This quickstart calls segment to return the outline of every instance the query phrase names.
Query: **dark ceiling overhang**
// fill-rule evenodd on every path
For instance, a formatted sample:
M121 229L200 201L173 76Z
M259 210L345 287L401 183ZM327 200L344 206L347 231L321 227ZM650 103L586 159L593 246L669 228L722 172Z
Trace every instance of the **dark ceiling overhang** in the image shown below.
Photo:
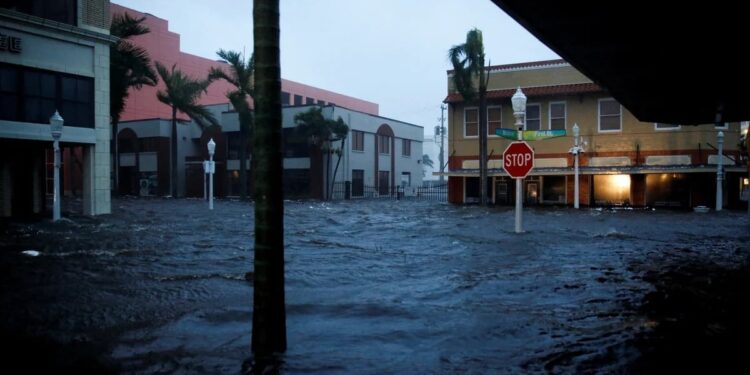
M682 3L658 3L638 0L596 3L567 1L513 0L491 0L498 6L559 55L592 80L607 90L623 105L641 121L670 123L687 125L717 122L717 112L721 113L721 121L729 122L750 120L750 65L745 56L745 50L750 48L747 17L741 2Z

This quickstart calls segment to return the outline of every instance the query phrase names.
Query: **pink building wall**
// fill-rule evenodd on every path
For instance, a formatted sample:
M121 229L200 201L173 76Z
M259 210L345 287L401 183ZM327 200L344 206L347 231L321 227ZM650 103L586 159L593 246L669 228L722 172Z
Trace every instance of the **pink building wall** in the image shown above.
M195 78L206 78L211 67L223 68L227 64L180 51L180 34L169 31L167 20L113 3L111 3L111 14L126 12L136 18L145 17L144 24L150 29L150 33L132 38L134 43L146 49L153 61L158 61L169 68L174 64L186 74ZM171 118L171 111L169 107L159 102L156 96L157 91L164 89L164 83L160 82L156 87L145 86L138 90L131 89L130 94L120 121L138 120L156 118ZM282 91L289 92L293 102L294 94L303 96L303 104L308 97L340 106L378 116L379 108L378 104L310 86L300 83L282 79ZM205 105L227 103L226 93L232 89L231 85L224 81L216 81L208 88L208 92L201 97L200 102ZM217 50L222 47L217 45Z

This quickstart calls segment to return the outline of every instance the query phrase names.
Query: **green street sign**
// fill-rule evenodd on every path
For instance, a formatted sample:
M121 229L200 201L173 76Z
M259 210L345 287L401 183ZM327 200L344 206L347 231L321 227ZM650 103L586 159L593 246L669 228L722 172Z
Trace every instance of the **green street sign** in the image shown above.
M566 135L566 130L539 130L537 131L523 131L523 140L530 141L546 139L550 138L561 137Z
M566 130L539 130L537 131L522 131L522 140L529 141L541 140L550 138L561 137L566 136ZM518 131L512 129L500 128L496 130L496 135L507 139L514 140L518 140Z
M501 128L496 128L496 135L504 138L513 140L517 140L518 138L517 130Z

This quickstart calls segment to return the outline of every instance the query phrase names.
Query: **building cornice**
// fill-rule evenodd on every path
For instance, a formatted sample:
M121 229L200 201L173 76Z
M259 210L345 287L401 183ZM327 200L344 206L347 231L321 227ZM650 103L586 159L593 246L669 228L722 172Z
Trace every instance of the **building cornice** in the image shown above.
M114 36L82 28L72 25L42 18L4 8L0 8L0 19L9 20L24 26L31 26L37 28L42 28L96 41L108 43L115 43L120 39Z

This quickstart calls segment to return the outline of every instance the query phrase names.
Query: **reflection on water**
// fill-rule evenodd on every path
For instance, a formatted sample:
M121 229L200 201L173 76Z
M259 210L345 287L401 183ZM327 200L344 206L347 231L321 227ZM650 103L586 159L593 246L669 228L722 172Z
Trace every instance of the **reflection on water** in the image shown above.
M462 207L430 202L355 201L338 203L286 202L286 288L289 350L284 356L284 373L454 373L459 372L621 370L640 353L627 342L638 333L650 329L650 322L633 308L651 288L641 277L652 261L671 255L676 244L697 253L730 254L742 241L748 218L733 214L711 217L717 225L701 225L707 216L669 212L620 212L552 209L526 210L524 235L513 234L513 211L503 208ZM57 227L46 223L7 226L0 241L2 332L25 337L43 337L58 343L86 342L125 372L237 373L250 348L252 285L244 279L252 267L252 207L247 203L219 201L212 212L199 200L115 200L115 215L94 219L76 218ZM703 229L719 240L708 243L702 233L686 232L687 227ZM24 250L39 251L38 257L23 255Z

